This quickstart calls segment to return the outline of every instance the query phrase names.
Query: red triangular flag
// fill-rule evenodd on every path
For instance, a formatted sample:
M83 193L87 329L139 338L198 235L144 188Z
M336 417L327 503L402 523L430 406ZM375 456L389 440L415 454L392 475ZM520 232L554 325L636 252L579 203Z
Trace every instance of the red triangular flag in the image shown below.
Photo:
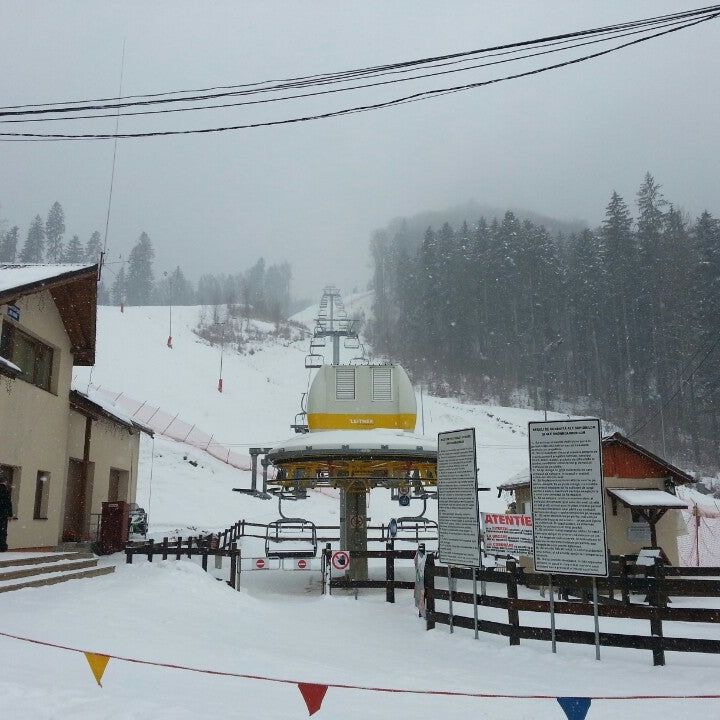
M309 715L312 715L320 709L328 688L328 686L326 685L307 683L298 683L298 687L302 695L308 709Z

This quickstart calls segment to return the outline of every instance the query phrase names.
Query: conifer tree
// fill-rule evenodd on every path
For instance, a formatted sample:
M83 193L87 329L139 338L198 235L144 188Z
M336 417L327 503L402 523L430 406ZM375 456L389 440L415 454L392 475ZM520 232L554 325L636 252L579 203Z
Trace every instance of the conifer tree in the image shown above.
M154 288L153 262L154 258L154 252L150 238L146 233L142 232L137 244L132 248L128 262L127 285L127 301L129 305L147 305L152 303Z
M21 252L20 257L21 262L26 263L42 263L44 254L45 234L44 224L41 217L36 215L28 231L27 238Z
M0 262L6 262L11 263L16 260L19 233L19 229L17 226L13 226L4 234L0 240Z
M99 232L96 230L92 232L85 246L84 261L92 264L99 262L100 255L102 250L101 237Z
M80 241L78 235L73 235L66 247L63 258L64 262L78 264L83 262L85 255L84 250Z
M46 249L46 260L50 263L57 263L61 261L63 257L63 237L65 230L64 212L60 203L56 201L50 208L45 225L45 234L47 242Z
M124 266L123 264L118 272L115 280L112 285L110 292L110 299L112 304L117 306L122 305L126 302L127 290L127 278Z

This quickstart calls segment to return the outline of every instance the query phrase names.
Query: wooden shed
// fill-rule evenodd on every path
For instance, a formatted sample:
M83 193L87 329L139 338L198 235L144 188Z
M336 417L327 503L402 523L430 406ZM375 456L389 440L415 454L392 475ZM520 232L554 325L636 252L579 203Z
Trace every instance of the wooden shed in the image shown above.
M675 487L695 482L692 476L619 433L615 433L602 439L604 486L607 497L605 508L608 548L612 555L633 554L645 547L661 547L673 565L678 563L677 537L687 532L679 510L687 505L676 496ZM498 486L498 490L513 493L517 512L530 514L531 510L530 483L529 471L524 471Z

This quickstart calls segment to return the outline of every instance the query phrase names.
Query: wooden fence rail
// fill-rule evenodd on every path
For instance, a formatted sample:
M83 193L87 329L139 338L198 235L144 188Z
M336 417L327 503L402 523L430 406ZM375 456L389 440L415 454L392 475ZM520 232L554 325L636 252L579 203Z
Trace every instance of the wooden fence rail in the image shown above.
M241 553L235 541L226 547L220 547L216 535L208 535L185 538L179 537L171 541L167 536L159 544L152 539L143 543L129 543L125 550L127 564L132 564L134 555L146 556L148 561L153 562L153 557L159 557L163 560L175 558L177 561L184 557L190 558L200 556L202 569L208 571L208 557L230 557L230 578L227 582L232 588L239 589L239 572L241 560Z
M690 578L683 577L687 568L668 568L658 562L653 566L628 566L630 572L597 580L598 588L611 593L620 588L624 601L616 603L603 603L598 606L598 616L607 618L649 620L649 635L600 632L600 645L651 650L655 665L665 665L665 651L720 653L720 640L707 639L664 637L663 622L696 622L712 624L720 624L720 609L668 607L668 596L720 597L720 581L693 578L720 574L720 568L702 568ZM473 580L472 569L440 567L436 565L434 555L429 553L425 562L424 581L426 612L426 627L429 631L438 623L471 629L475 627L475 619L455 612L455 607L476 604L507 611L507 622L478 620L478 631L507 636L511 645L518 645L522 639L551 641L550 628L521 625L519 612L550 613L550 603L546 600L522 599L518 597L518 584L523 583L533 586L547 586L549 577L535 573L524 573L508 560L507 570L479 569L474 572L476 580L505 585L507 596L500 596L437 588L434 579ZM591 603L556 600L553 611L558 614L593 616L594 610ZM595 632L557 629L555 635L557 642L595 644ZM557 584L565 588L586 590L593 581L589 578L570 576L555 577ZM452 594L453 614L436 611L436 601L449 601ZM630 593L644 594L647 604L630 603ZM630 577L635 571L643 573L643 577Z

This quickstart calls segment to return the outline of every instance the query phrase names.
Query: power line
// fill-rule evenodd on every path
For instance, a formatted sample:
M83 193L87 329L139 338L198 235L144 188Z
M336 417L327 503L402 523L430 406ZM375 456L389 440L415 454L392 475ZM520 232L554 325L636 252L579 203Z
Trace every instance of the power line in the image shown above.
M113 113L78 115L63 115L66 113L78 111L82 108L64 108L37 112L60 114L60 117L25 117L0 120L1 124L14 123L70 121L74 120L97 119L120 116L125 117L174 113L264 104L340 93L355 90L413 81L525 60L553 53L564 52L589 45L609 42L616 39L649 32L646 27L640 30L612 34L611 36L567 45L568 41L560 41L565 47L554 47L557 43L550 43L536 47L553 47L553 49L521 55L511 58L430 73L376 82L286 96L208 105L195 105L191 107L170 108L129 112L120 112L121 108L136 105L136 103L109 105L103 107L97 106L98 109L117 109ZM225 96L250 95L273 90L272 88L244 93L229 93ZM675 20L654 27L673 27L684 22ZM426 66L430 68L444 67L465 60ZM381 77L401 71L389 71L365 77ZM516 50L494 54L487 57L496 57L519 52ZM0 116L15 115L21 113L4 113L0 112ZM348 80L332 81L334 84ZM176 102L172 99L161 102Z
M192 93L205 93L223 90L235 91L241 88L259 87L264 85L277 84L276 88L266 88L261 91L289 89L287 87L337 80L341 81L368 74L391 70L400 70L407 71L423 65L449 60L463 62L462 58L469 59L476 55L480 55L499 50L521 49L538 44L567 41L591 35L616 32L637 27L647 27L669 21L681 21L699 17L720 11L720 5L712 5L701 8L662 15L595 28L467 51L362 68L288 78L280 80L270 80L234 85L217 86L192 90L178 90L147 94L118 97L7 106L0 106L0 111L19 110L26 108L48 108L61 105L78 105L91 102L116 102L120 100L140 100L141 102L128 104L144 104L144 98L163 98L154 102L192 101L198 99L211 99L216 96L208 96L189 98L164 98L162 96ZM115 104L98 108L69 107L67 111L77 111L83 109L103 109L114 108ZM54 110L47 110L43 112L58 112L57 106ZM228 95L237 94L228 91ZM217 97L224 96L221 92Z
M273 126L286 125L371 111L433 98L534 75L569 66L607 55L622 49L712 20L720 16L720 5L717 13L677 26L600 51L562 62L498 78L451 87L423 91L391 100L305 116L260 122L185 130L170 130L115 134L103 133L64 134L22 133L0 133L0 140L15 139L19 138L29 140L97 140L119 138L124 139L216 133Z

